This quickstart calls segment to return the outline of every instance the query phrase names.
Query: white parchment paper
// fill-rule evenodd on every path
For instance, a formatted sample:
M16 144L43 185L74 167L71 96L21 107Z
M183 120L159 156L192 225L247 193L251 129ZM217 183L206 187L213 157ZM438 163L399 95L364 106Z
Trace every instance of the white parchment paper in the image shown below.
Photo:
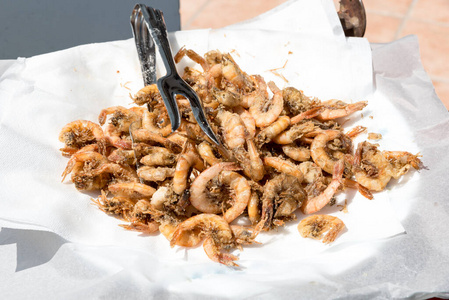
M300 238L295 229L296 222L276 235L261 236L265 244L261 247L250 247L240 253L240 264L245 267L237 271L209 262L201 248L191 250L171 249L161 236L143 237L119 229L117 220L102 214L87 201L89 195L77 193L72 185L58 183L60 172L67 161L58 154L59 143L56 138L60 128L66 123L79 118L95 120L101 108L129 101L128 93L141 87L140 71L131 40L103 44L82 46L55 53L18 61L4 73L0 80L1 114L0 140L5 147L1 150L0 169L0 215L3 228L0 234L0 255L5 262L2 267L2 295L73 299L106 297L115 299L128 298L264 298L281 297L310 299L359 297L388 298L443 296L448 289L447 273L448 253L445 241L448 237L443 224L449 220L443 178L448 176L446 156L448 120L447 112L436 96L429 79L421 67L416 39L409 38L390 45L377 46L373 51L376 91L372 91L371 57L364 57L363 40L341 42L341 38L323 37L324 46L319 52L327 64L309 54L310 48L300 45L312 37L306 35L242 30L234 37L235 30L182 32L172 35L175 47L186 45L200 52L221 47L236 51L239 63L257 56L263 57L256 71L275 80L279 86L303 84L306 93L326 98L326 94L336 94L351 101L367 96L370 103L362 119L360 115L353 124L366 124L372 132L381 132L385 137L380 143L383 149L420 151L429 170L411 174L399 182L390 185L391 191L377 194L373 202L350 194L347 218L348 231L331 247ZM303 52L312 67L291 71L293 57ZM318 69L339 75L317 82L295 73L316 74ZM287 56L289 60L284 71L290 81L286 83L267 69L284 65ZM355 63L342 64L326 56L348 58L346 50L354 54ZM347 87L347 73L361 69L361 75L353 75L355 89ZM247 45L259 45L265 37L272 43L247 53ZM284 55L264 58L264 52L271 55L276 51ZM235 42L235 37L251 35L240 42ZM195 39L199 35L207 37L207 42ZM396 235L405 231L397 219L402 222L408 234ZM361 216L360 220L350 219L352 215ZM330 213L345 215L331 208Z

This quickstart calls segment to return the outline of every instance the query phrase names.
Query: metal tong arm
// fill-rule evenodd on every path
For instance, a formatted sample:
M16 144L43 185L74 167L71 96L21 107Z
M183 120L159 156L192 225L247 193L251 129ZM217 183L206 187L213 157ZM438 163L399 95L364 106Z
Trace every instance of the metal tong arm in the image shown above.
M168 35L162 12L158 10L149 7L147 10L142 11L143 16L147 23L148 28L154 40L157 45L166 69L167 74L157 81L157 85L169 113L170 120L172 125L172 131L175 131L181 125L181 118L175 97L176 94L182 95L187 98L192 109L193 114L199 125L208 137L217 144L220 144L217 138L211 128L204 113L201 102L197 95L193 90L181 77L178 73L174 61L168 39Z
M136 4L134 8L130 19L131 25L139 59L141 65L141 69L143 77L144 85L149 85L155 83L157 78L156 75L156 64L155 43L151 37L142 14L142 11L147 11L147 7L142 4Z

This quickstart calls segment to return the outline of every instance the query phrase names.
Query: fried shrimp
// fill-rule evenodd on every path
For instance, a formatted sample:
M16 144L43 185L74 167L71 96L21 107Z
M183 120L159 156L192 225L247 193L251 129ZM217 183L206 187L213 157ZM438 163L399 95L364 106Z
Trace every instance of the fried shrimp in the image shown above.
M376 145L370 143L365 141L359 144L356 151L356 165L355 178L358 183L371 191L383 191L390 180L391 180L393 171L390 162L385 157L382 152L378 150Z
M140 160L141 163L147 166L170 166L175 164L176 162L176 155L166 148L162 147L152 146L147 149L147 154L143 157Z
M293 212L302 205L305 195L299 180L295 177L290 175L280 174L267 182L264 186L263 191L263 195L261 200L262 204L262 208L261 219L258 225L258 229L268 229L272 226L280 223L273 222L273 219L282 218L294 218Z
M412 167L417 170L423 169L423 165L419 157L421 156L418 154L414 155L408 152L404 151L382 151L382 155L389 161L392 167L391 174L393 178L397 179L401 176L406 174L410 169Z
M117 197L107 198L106 194L103 190L101 194L97 199L91 199L92 201L99 209L107 214L112 215L116 217L127 221L131 221L131 213L135 205L135 201L125 197Z
M311 214L316 212L320 210L330 202L335 193L336 193L342 182L342 177L344 168L344 164L343 160L339 160L335 165L332 180L326 189L319 195L310 199L306 200L301 208L302 212L305 214Z
M173 177L173 184L175 193L181 194L185 191L187 187L189 174L190 170L194 167L198 170L202 171L204 169L204 165L199 156L193 149L192 146L188 146L191 144L186 144L187 146L185 152L180 155L178 159Z
M75 177L79 172L89 173L94 169L108 162L106 158L101 154L97 152L93 151L80 151L72 155L62 175L62 181L64 181L67 175L73 171Z
M65 144L66 148L79 149L89 144L97 143L102 153L104 153L106 145L106 141L103 130L99 125L89 121L83 120L78 120L70 123L64 126L61 131L59 135L59 141Z
M311 155L310 149L306 147L301 147L291 144L286 144L288 145L283 145L282 148L283 153L293 160L302 162L307 161L310 159Z
M121 132L129 132L129 128L132 123L141 119L141 113L143 112L138 109L128 109L124 107L120 106L113 106L115 107L110 107L102 110L98 118L101 125L105 124L107 116L113 114L110 120L110 124L111 124Z
M267 127L262 129L257 135L255 139L259 145L261 145L265 143L269 143L272 139L278 135L287 128L290 124L290 118L287 116L281 116L274 122Z
M299 223L297 228L299 232L302 237L307 238L307 237L319 240L323 239L322 240L323 243L328 244L334 241L340 233L345 227L345 224L338 218L333 216L327 215L314 215L305 218Z
M209 181L216 177L223 171L232 171L241 169L235 163L223 162L214 165L208 168L198 175L193 182L190 189L191 196L190 201L193 206L200 211L206 213L210 213L214 214L219 213L222 211L221 203L216 203L210 200L208 196L207 187ZM249 201L249 195L248 198Z
M248 207L247 212L248 210L248 216L250 220L253 225L258 223L260 220L260 198L256 191L252 191L249 202L248 203Z
M238 147L244 145L246 135L245 130L245 126L238 114L232 113L228 111L224 110L219 110L217 116L223 130L224 141L231 150Z
M142 117L142 127L152 132L157 133L163 136L163 137L167 137L172 131L171 126L168 115L165 111L162 115L160 111L156 111L150 112L147 110L145 110Z
M137 105L151 104L158 103L163 103L163 101L156 84L152 84L146 86L138 91L132 99Z
M121 181L136 182L140 181L135 170L129 166L125 166L114 163L107 163L105 164L104 164L92 171L92 174L97 175L106 174L110 174L114 177L116 181L120 182Z
M194 243L184 242L180 243L183 245L188 244L194 244L199 241L198 236L205 238L206 245L203 245L207 255L214 261L230 266L237 266L233 261L237 259L236 257L228 254L220 253L221 249L228 249L234 246L234 240L232 231L229 225L224 218L214 214L204 214L204 213L192 217L182 222L178 225L173 233L170 243L172 247L179 244L182 240L189 236L193 236Z
M149 199L154 194L156 190L152 187L148 185L140 183L134 182L117 182L119 183L110 184L107 189L113 194L117 196L126 197L134 200L146 198Z
M312 122L304 122L302 123L298 123L292 126L288 129L280 133L272 139L275 143L283 145L291 144L298 140L306 134L311 132L315 130L315 124Z
M210 143L204 141L198 145L197 148L198 152L201 157L207 164L212 165L222 162L219 158L217 158L214 152L214 150Z
M256 132L256 125L255 121L253 117L248 110L245 109L241 106L236 106L238 107L234 107L234 112L238 114L243 123L244 123L248 138L252 138L255 136Z
M175 170L174 168L164 167L157 167L143 166L137 170L137 175L145 180L150 181L163 181L170 177L173 177L175 174Z
M344 154L348 153L352 151L352 143L350 138L345 136L343 133L337 130L325 130L323 131L318 131L318 135L314 138L310 148L311 156L314 162L319 166L325 171L330 174L333 174L334 166L338 160L344 157Z
M68 176L77 190L102 192L92 203L105 213L127 222L120 227L147 235L159 232L170 241L170 246L195 247L202 245L206 254L212 261L236 268L237 257L230 250L254 243L259 233L276 229L297 218L303 219L297 227L303 237L322 239L324 243L332 243L345 227L341 220L326 215L301 216L318 212L327 206L340 214L334 205L337 193L347 193L349 189L355 189L363 196L374 201L373 192L384 190L392 178L399 178L412 170L425 169L419 155L403 151L380 151L377 144L361 142L354 153L353 140L362 138L369 129L359 125L351 129L343 128L346 118L367 106L366 100L348 104L338 100L322 101L315 97L310 97L294 87L287 87L281 90L271 81L267 83L261 75L245 73L230 54L212 50L202 55L183 46L174 57L176 63L186 56L199 66L184 68L183 79L197 93L209 124L219 140L218 146L212 142L196 121L190 102L185 96L177 94L175 98L180 114L180 127L172 133L167 109L155 83L137 91L131 100L139 106L111 106L100 111L97 124L86 120L74 121L63 127L58 139L65 145L60 150L62 155L69 158L62 175L63 182Z
M282 91L276 86L274 82L269 82L268 85L274 94L272 98L270 99L259 97L255 98L250 105L249 111L253 117L255 121L257 127L264 127L268 126L274 122L278 118L281 113L283 109L283 102Z
M296 177L301 183L302 181L304 176L301 171L298 165L295 164L287 160L282 159L278 157L265 157L264 160L264 164L275 169L280 172L283 173Z
M353 113L362 109L367 106L367 101L362 101L351 104L348 104L340 100L333 99L321 103L324 107L324 109L317 118L323 121L331 120L348 116Z
M223 216L226 221L230 223L239 216L243 213L247 206L250 199L251 193L251 188L248 182L245 177L235 172L229 171L224 171L220 174L219 181L223 184L228 185L231 191L232 203L231 207L227 209Z

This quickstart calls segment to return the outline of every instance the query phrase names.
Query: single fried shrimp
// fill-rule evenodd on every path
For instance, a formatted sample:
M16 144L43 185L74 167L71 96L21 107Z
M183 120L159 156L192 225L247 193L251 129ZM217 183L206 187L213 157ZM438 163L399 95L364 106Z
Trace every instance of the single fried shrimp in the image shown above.
M240 215L241 215L246 208L250 199L251 193L251 188L248 182L245 177L235 172L229 171L223 171L219 176L219 181L223 184L230 186L231 195L233 202L230 208L226 210L223 216L226 221L230 223Z
M316 212L320 210L330 202L335 193L336 193L342 182L342 177L344 169L344 160L339 160L335 165L332 180L325 190L319 195L315 197L306 200L302 206L301 209L304 214L311 214Z
M358 144L356 152L356 161L355 178L357 182L371 191L383 191L392 177L392 166L388 160L377 148L377 146L366 141Z
M176 165L175 170L173 177L173 188L176 194L180 195L186 190L190 173L191 168L195 168L200 171L204 170L205 167L201 159L190 143L187 143L184 152L179 156L178 161Z
M250 112L241 106L238 106L234 107L234 112L238 114L240 117L245 126L246 131L248 136L248 138L252 138L255 136L256 132L256 124L254 119Z
M146 166L170 166L176 163L176 155L166 148L162 147L152 146L147 148L147 153L145 156L141 158L140 162Z
M247 208L248 216L250 220L253 225L258 223L260 220L260 198L256 191L252 191L248 204Z
M162 114L159 110L151 112L145 110L142 117L142 127L152 132L157 133L166 138L172 131L171 124L168 115L165 113Z
M240 266L233 261L239 260L238 259L238 257L234 255L228 253L220 252L221 248L217 242L211 237L206 237L203 243L203 248L206 254L212 261L216 262L232 267L238 267Z
M420 159L419 160L420 155L418 154L414 155L408 152L404 151L382 151L383 156L389 161L392 167L392 174L391 172L393 178L397 179L401 176L407 173L410 169L412 167L417 170L419 170L424 167Z
M262 76L258 75L257 75L250 76L251 81L252 79L254 89L249 93L243 95L240 105L245 108L249 108L250 107L255 103L263 102L264 101L268 98L267 85Z
M301 183L302 181L304 176L301 171L298 165L295 164L287 160L277 157L264 157L264 164L273 168L282 173L283 173L296 177Z
M118 225L124 228L124 229L132 231L136 231L145 234L152 234L158 231L159 229L159 225L158 223L154 221L146 223L141 223L137 221L136 221L129 224L120 224Z
M107 174L111 174L116 180L121 181L135 182L139 182L139 179L134 169L128 166L116 164L117 163L108 162L110 163L106 163L95 169L92 172L93 175Z
M296 161L299 161L304 162L309 160L311 156L309 148L297 146L293 144L282 145L282 150L286 156L287 155L290 158Z
M121 225L120 226L128 230L136 231L140 232L144 234L151 234L157 232L159 229L159 224L152 218L152 214L151 205L149 201L145 199L141 199L135 204L133 210L131 214L131 224Z
M229 171L238 170L241 168L234 163L223 162L214 165L210 167L205 170L199 175L195 179L192 184L190 190L191 194L190 201L193 206L200 211L206 213L220 213L222 210L222 206L209 200L208 196L207 189L208 182L218 175L223 171Z
M256 182L261 180L265 174L265 167L263 161L260 156L258 149L255 144L253 139L247 139L246 141L247 147L247 151L242 147L233 150L233 156L241 166L243 170L244 174Z
M150 198L154 194L156 190L152 187L148 185L136 182L117 182L119 183L110 184L107 189L113 194L117 196L124 197L135 200L139 199Z
M101 154L97 152L93 151L88 151L80 150L71 157L62 175L62 181L64 181L67 175L74 171L73 174L75 176L80 172L86 173L90 173L94 169L99 167L109 161ZM85 149L87 148L82 148Z
M156 84L152 84L144 87L138 91L132 99L137 105L141 105L148 104L153 105L157 103L163 103L163 101Z
M258 144L261 145L267 143L268 143L275 137L285 130L290 124L290 118L287 116L280 116L277 120L268 126L262 129L257 135L255 139Z
M204 141L197 146L197 150L202 159L209 165L213 165L221 162L221 159L217 158L214 152L214 150L210 143L206 142L208 141Z
M186 49L185 46L184 46L179 49L179 50L174 57L174 59L175 63L179 63L181 61L183 57L187 55L190 59L197 63L201 65L201 66L204 72L208 71L210 67L208 63L205 58L204 58L193 50L189 49Z
M175 153L177 153L181 152L182 148L182 146L177 144L171 140L157 133L152 132L146 129L141 128L133 131L132 134L135 141L144 142L153 142L158 143L162 145L170 150Z
M118 218L123 220L130 221L131 217L131 213L135 205L135 201L125 197L121 197L117 196L118 197L107 198L106 194L102 189L101 195L97 199L91 198L92 201L99 209L107 214L112 215Z
M127 150L131 150L132 148L132 141L126 138L126 137L122 138L122 134L115 126L111 124L107 124L105 127L105 136L110 144L115 147L119 149Z
M311 121L306 121L308 122L304 122L298 123L292 126L288 129L282 132L276 136L272 139L275 143L283 145L291 144L302 137L306 134L311 132L315 130L316 129L315 124Z
M350 138L345 136L343 133L337 130L324 130L322 131L317 131L318 135L314 138L310 148L312 158L315 163L325 171L330 174L333 174L334 166L337 160L343 158L344 155L352 151L352 143Z
M338 218L333 216L327 215L314 215L305 218L299 223L297 228L299 232L302 237L307 238L307 237L319 240L323 239L322 240L323 243L328 244L333 242L344 228L345 224Z
M273 219L286 218L294 219L294 215L293 212L302 205L303 200L306 198L300 182L296 177L283 174L279 174L270 180L264 185L262 199L261 198L262 206L261 220L256 227L256 232L262 229L268 229L277 224L283 224L280 222L275 222L275 220Z
M115 149L107 157L109 161L120 164L133 165L137 164L136 163L136 159L134 151L132 150Z
M223 130L224 141L229 148L233 149L238 147L244 145L246 135L245 130L245 126L238 114L233 113L222 109L220 109L217 115L217 119L220 123Z
M207 241L205 249L206 253L210 256L212 260L217 261L226 265L230 264L227 256L217 254L222 250L233 246L234 242L232 230L224 218L214 214L205 214L203 213L189 218L178 225L173 233L170 243L171 246L178 245L181 241L187 237L192 236L193 241L196 242L200 239L197 237L205 237ZM195 244L188 241L187 244Z
M79 149L89 144L97 143L100 149L100 152L104 153L106 145L106 141L103 130L99 125L87 120L79 120L66 124L62 129L59 135L59 141L63 142L66 146L70 148Z
M264 163L260 157L260 155L256 146L253 140L252 139L248 139L247 141L247 145L248 153L250 164L249 163L250 169L250 178L255 181L259 181L264 177L265 173Z
M306 119L310 119L315 117L322 113L324 109L323 106L316 106L295 116L291 118L291 124L293 125L298 123Z
M338 118L345 117L353 113L362 109L368 105L367 101L360 101L352 104L348 104L340 100L333 99L326 101L320 103L324 106L324 109L317 118L322 121L331 120Z
M274 95L271 99L261 97L257 97L251 104L249 111L253 117L255 121L257 127L266 127L273 123L277 119L281 113L283 109L283 101L282 92L273 82L269 82L268 85L272 91Z
M221 72L225 80L229 81L230 83L234 85L240 90L250 89L252 87L252 83L247 74L243 72L234 60L227 52L222 55L222 65Z
M107 116L113 114L110 120L110 124L111 124L120 132L124 132L128 134L130 125L134 122L140 120L142 115L141 116L142 111L140 111L136 108L137 109L128 109L124 107L120 106L115 106L104 109L100 112L99 119L99 123L104 126Z
M305 96L303 91L297 89L293 87L287 87L282 90L286 110L288 110L291 114L296 115L312 109L318 105L320 101L318 99Z
M144 167L140 167L137 171L137 175L141 178L148 181L163 181L170 177L173 177L175 173L175 169L174 168L166 167L158 167L142 166Z

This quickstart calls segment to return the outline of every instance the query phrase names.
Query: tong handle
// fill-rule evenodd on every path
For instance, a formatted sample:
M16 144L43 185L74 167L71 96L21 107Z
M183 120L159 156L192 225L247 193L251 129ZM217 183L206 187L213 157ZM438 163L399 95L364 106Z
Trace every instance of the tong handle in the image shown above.
M168 76L172 73L176 73L176 66L171 52L171 48L169 43L167 29L163 18L163 14L160 10L149 7L142 13L146 21L152 36L154 40L158 47L159 53L160 53Z
M142 4L136 4L131 15L130 20L131 25L138 55L141 66L141 68L144 84L146 86L155 83L157 78L156 73L156 64L155 43L151 37L147 27L143 18L142 12L147 11L147 7Z

